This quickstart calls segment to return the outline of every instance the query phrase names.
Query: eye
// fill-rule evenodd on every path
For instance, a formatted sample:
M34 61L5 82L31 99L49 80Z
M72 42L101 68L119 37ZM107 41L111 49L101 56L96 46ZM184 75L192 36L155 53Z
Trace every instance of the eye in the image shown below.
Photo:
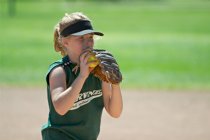
M80 41L84 40L83 39L82 35L81 37L78 37L79 42Z
M89 40L93 40L94 39L94 35L90 34L88 37Z
M88 37L93 38L94 36L94 34L90 34L90 36Z
M88 39L89 41L93 41L93 37L89 37Z

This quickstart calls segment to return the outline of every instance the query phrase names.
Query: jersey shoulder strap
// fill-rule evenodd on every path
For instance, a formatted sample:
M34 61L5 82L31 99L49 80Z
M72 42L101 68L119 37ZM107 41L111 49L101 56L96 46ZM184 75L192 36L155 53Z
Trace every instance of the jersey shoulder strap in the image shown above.
M66 56L61 59L51 64L48 69L46 76L46 81L49 86L49 76L53 69L57 68L58 67L63 67L65 71L66 76L66 80L67 86L70 81L69 77L71 77L71 72L70 65L73 63L69 60L68 56Z

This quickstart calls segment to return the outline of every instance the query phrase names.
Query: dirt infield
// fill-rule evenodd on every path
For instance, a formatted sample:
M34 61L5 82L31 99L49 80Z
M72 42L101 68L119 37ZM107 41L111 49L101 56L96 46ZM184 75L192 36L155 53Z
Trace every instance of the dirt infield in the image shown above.
M210 140L210 92L181 92L175 91L171 92L165 91L139 91L123 90L124 108L122 116L118 119L114 119L108 116L104 110L102 121L101 132L98 140L175 140ZM0 140L40 140L41 138L40 129L42 124L47 121L48 110L46 92L46 90L42 88L16 88L0 87Z

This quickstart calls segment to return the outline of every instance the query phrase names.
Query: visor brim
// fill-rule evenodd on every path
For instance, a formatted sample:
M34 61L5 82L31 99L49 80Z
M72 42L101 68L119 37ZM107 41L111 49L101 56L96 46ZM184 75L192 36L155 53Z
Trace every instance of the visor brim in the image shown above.
M103 33L92 30L84 30L76 33L70 34L76 36L81 36L87 34L92 33L96 35L103 36L104 34Z

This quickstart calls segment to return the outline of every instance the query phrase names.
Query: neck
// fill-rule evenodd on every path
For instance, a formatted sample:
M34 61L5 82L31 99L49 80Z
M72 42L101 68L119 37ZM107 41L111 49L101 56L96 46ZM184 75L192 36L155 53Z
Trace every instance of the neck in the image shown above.
M79 62L79 58L72 54L68 54L68 56L71 62L77 64L78 66Z

